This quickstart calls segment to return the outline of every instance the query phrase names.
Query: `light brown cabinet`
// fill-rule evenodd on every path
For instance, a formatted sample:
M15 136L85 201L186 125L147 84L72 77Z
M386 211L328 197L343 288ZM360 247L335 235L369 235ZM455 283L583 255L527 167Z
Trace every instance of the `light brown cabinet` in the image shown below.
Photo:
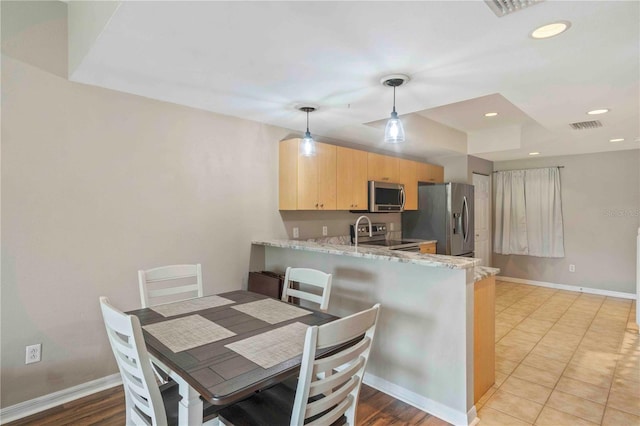
M440 183L444 182L444 169L443 167L426 163L418 163L417 172L417 181L420 182Z
M423 243L425 244L420 244L419 249L420 253L435 254L436 254L436 243Z
M299 146L302 139L296 138L279 142L279 210L367 210L368 194L367 180L405 184L405 210L416 210L418 206L418 196L417 192L418 182L442 182L444 176L443 167L399 158L316 142L316 155L312 157L304 157L299 154Z
M398 159L398 166L399 170L398 177L398 183L404 184L405 194L405 203L404 210L417 210L418 206L418 194L417 189L418 187L417 170L418 163L414 161L402 159Z
M476 282L474 286L474 403L480 399L495 382L495 276L491 276Z
M367 158L367 153L364 151L341 147L337 147L337 197L336 210L363 210L367 209L368 196L367 183L368 178L367 171L368 167Z
M384 182L399 183L399 158L372 153L368 153L368 164L367 168L368 172L368 180L379 181Z
M316 156L306 157L299 154L300 139L291 139L280 142L279 193L279 210L336 210L336 146L316 142Z

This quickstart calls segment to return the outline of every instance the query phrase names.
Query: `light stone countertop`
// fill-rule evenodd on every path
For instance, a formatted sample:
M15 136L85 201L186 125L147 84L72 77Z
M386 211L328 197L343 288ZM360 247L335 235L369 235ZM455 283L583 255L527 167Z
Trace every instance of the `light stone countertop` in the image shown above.
M400 251L383 248L359 246L357 249L353 246L344 241L341 237L337 237L334 241L323 243L309 241L289 240L253 240L252 244L275 247L284 248L339 255L404 263L409 263L427 266L454 269L466 269L475 267L481 260L472 258L431 254L423 254L415 252Z
M476 282L488 277L497 275L500 271L500 269L499 268L495 268L484 266L476 266L474 269L474 281Z

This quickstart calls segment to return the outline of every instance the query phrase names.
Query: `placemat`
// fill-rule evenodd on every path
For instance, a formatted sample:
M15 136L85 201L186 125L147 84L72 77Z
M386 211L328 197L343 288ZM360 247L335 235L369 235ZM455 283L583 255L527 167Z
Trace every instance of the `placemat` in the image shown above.
M300 322L296 322L291 324L226 345L224 346L266 369L299 355L303 352L305 336L306 331L309 326Z
M188 316L143 326L144 329L175 353L179 352L210 343L230 337L235 336L235 333L213 322L206 319L199 315Z
M187 313L235 303L234 301L218 296L214 295L212 296L208 296L164 304L154 306L150 308L164 317L169 317Z
M273 324L311 314L312 312L272 299L266 299L262 300L234 306L232 308L268 323Z

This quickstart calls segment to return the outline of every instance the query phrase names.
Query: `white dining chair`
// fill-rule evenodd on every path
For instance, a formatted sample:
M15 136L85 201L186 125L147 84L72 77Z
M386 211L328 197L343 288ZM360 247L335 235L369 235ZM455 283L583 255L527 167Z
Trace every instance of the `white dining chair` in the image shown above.
M306 333L301 367L296 388L282 383L257 393L249 398L225 408L219 412L219 421L226 425L287 425L295 426L310 425L330 425L339 420L349 425L355 425L358 396L371 347L379 314L380 305L376 304L371 308L341 319L319 326L310 326ZM317 350L348 342L364 335L360 341L328 357L316 359Z
M145 270L139 270L138 273L140 294L142 306L144 308L171 301L178 301L203 296L202 273L200 264L185 264L183 265L171 265ZM171 280L173 284L167 282Z
M317 303L322 311L327 311L331 292L332 275L318 270L306 268L296 268L288 267L286 270L282 294L282 301L289 302L289 297L297 298L312 302ZM319 288L320 294L292 288L293 281L301 284L313 286Z
M164 426L177 424L178 416L178 403L180 399L177 383L173 382L165 386L159 387L155 380L139 320L136 316L125 314L111 305L107 297L100 297L100 305L109 341L121 375L125 395L126 425L153 425ZM203 421L207 421L213 425L218 424L217 417L217 407L204 402L203 407Z

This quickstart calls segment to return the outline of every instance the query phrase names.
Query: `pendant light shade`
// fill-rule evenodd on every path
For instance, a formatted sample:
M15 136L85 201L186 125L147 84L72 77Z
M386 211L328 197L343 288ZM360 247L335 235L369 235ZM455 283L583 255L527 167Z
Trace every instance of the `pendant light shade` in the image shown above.
M316 153L316 146L315 142L310 133L309 128L309 113L315 111L316 108L303 106L298 109L302 111L307 113L307 126L306 131L300 145L300 155L308 157L314 156Z
M381 81L383 85L393 87L394 92L393 99L393 109L385 128L384 141L387 143L399 143L405 141L405 132L401 121L398 117L395 106L395 89L409 80L409 76L399 74L385 77Z

